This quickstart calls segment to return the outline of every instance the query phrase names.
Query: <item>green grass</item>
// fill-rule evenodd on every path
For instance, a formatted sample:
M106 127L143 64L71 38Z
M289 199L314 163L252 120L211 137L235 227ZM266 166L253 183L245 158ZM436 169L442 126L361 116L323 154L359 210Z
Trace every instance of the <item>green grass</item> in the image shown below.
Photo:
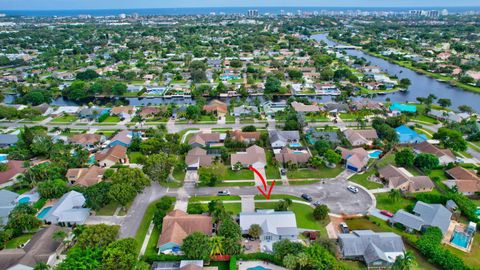
M295 180L297 181L290 180L289 183L291 185L306 185L318 183L321 181L319 180Z
M147 256L152 255L156 255L157 253L157 243L161 232L155 225L153 229L144 255Z
M287 198L293 200L305 201L301 198L296 196L284 194L272 194L270 198L271 199L283 199ZM254 199L257 200L263 200L265 199L263 195L255 195Z
M136 254L140 253L140 250L145 238L148 231L148 229L153 218L156 203L160 201L162 199L159 199L149 204L140 223L140 225L135 236L135 240L137 241L137 247Z
M78 118L76 116L72 115L63 115L58 117L57 117L50 121L50 123L71 123L77 120Z
M118 116L109 116L103 121L101 122L104 123L117 123L121 121L120 117Z
M314 219L313 214L313 208L308 205L296 203L293 203L289 209L295 213L297 223L297 227L299 228L319 231L321 236L325 236L327 235L325 226L328 224L329 220L322 221L318 221ZM255 208L266 209L274 209L277 203L275 202L260 202L255 204Z
M226 175L224 180L249 180L254 179L254 176L253 171L252 171L248 169L242 169L238 171L234 171L230 169L227 170L227 175Z
M411 120L415 121L419 121L424 123L425 124L427 123L431 125L437 124L438 122L437 120L428 116L424 115L418 115L416 116L411 118Z
M225 203L224 206L225 210L232 215L238 215L241 211L241 203Z
M217 267L218 269L219 270L229 270L229 263L227 260L226 262L220 261L212 261L209 266L212 267Z
M337 164L338 165L334 168L328 168L324 166L323 166L319 169L310 169L310 168L294 170L288 170L287 173L287 177L290 179L312 179L317 178L315 179L328 178L333 178L339 175L344 169L341 165Z
M128 155L130 163L137 163L140 158L144 157L144 155L140 152L130 152Z
M175 168L172 174L172 175L176 180L182 182L182 184L185 178L186 172L183 168Z
M378 161L377 160L376 166L377 164L378 168L382 168L390 164L393 165L395 165L395 156L394 154L390 152L384 156Z
M228 124L232 124L235 123L235 116L233 116L227 115L225 121L226 119L226 123Z
M401 209L404 209L410 205L414 205L414 201L412 200L401 197L395 202L392 201L388 196L388 192L386 193L378 193L374 194L376 198L377 202L377 208L383 210L387 210L393 213Z
M267 165L266 170L265 168L266 178L268 179L272 179L277 180L281 178L279 168L275 166Z
M368 189L373 189L382 188L383 186L384 185L376 182L369 181L368 178L376 173L376 169L372 169L367 172L365 172L362 174L356 174L350 178L349 179L349 180L358 184Z
M233 195L231 196L197 196L191 197L189 198L189 202L210 201L215 200L227 201L230 201L241 200L240 196L237 196Z
M115 202L111 202L102 208L97 211L96 212L97 215L102 216L112 216L115 212L119 205Z
M7 240L6 247L8 249L14 249L28 241L30 239L31 239L34 234L32 233L28 233L14 238L8 241Z

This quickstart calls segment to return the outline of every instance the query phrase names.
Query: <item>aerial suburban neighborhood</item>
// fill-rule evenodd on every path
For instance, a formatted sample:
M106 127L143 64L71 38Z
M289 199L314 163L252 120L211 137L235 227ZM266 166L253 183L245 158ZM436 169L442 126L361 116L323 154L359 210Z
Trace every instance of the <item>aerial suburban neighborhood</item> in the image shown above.
M83 270L88 269L117 270L259 270L428 269L461 270L480 269L480 236L476 235L480 218L480 24L480 8L443 9L374 9L270 8L183 9L50 11L5 11L0 0L0 270Z

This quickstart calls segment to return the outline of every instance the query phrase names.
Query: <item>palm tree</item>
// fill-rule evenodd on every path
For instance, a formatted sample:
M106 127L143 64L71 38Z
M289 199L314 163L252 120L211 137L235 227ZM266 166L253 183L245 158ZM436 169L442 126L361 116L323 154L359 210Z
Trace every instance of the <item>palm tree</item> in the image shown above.
M296 268L297 264L297 256L296 256L292 254L287 254L283 259L283 263L286 268L292 270Z
M210 241L211 241L211 245L212 249L210 253L210 256L219 255L223 255L224 251L223 250L223 243L224 237L218 236L213 236Z
M297 262L299 266L299 270L301 270L301 269L309 264L309 258L307 254L303 252L297 255Z
M391 189L388 194L388 198L393 202L397 202L400 199L401 195L400 190L396 189Z
M404 256L398 256L395 261L393 267L392 265L392 270L410 270L414 268L412 267L416 264L414 255L413 254L411 251L407 251L402 255Z

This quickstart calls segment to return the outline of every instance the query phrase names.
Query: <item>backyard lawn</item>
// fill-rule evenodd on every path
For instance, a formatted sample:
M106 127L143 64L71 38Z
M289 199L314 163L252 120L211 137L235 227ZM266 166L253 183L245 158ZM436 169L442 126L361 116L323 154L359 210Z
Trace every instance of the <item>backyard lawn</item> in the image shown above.
M319 179L326 178L333 178L339 175L344 169L342 166L337 164L338 165L334 168L328 168L324 166L323 166L319 169L303 168L305 169L289 170L287 172L287 177L290 179L304 179L321 178Z
M130 163L138 163L138 160L143 157L145 156L140 152L131 152L129 153L128 154L128 155Z
M368 171L361 174L356 174L350 178L349 179L349 180L358 184L368 189L373 189L382 188L383 186L383 184L367 180L369 179L367 178L376 173L376 169L372 169Z
M227 170L227 175L226 175L224 180L249 180L254 179L253 171L252 171L248 169L242 169L238 171L234 171L230 169Z
M78 118L76 116L72 115L63 115L58 117L57 117L50 121L50 123L70 123L76 121Z
M387 210L393 213L400 209L404 209L408 206L414 204L414 201L401 197L396 201L394 202L389 198L388 193L379 193L374 194L376 198L377 202L377 208L381 210Z

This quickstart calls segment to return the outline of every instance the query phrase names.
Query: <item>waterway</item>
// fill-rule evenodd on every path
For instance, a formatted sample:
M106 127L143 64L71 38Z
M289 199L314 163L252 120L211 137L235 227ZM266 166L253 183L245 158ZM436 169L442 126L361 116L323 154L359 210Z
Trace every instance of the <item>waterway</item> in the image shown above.
M467 105L471 107L476 111L480 111L480 94L466 91L462 89L437 80L422 74L417 73L407 68L389 62L383 59L368 54L360 50L344 50L348 55L366 59L369 62L373 65L379 66L383 71L388 73L391 75L396 75L399 79L406 78L410 79L411 83L406 92L396 92L374 97L373 100L383 101L388 97L391 101L400 102L416 102L416 97L425 97L432 93L439 98L449 98L452 102L452 107L456 108L461 105ZM328 34L318 34L311 37L318 41L323 41L329 46L344 45L327 38Z

